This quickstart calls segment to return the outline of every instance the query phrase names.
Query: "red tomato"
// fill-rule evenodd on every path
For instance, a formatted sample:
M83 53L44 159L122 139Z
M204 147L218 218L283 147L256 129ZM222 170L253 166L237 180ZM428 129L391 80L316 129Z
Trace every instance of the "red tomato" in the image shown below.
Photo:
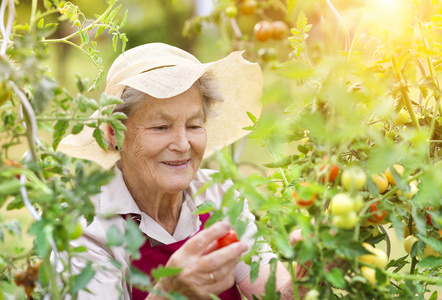
M370 212L374 214L366 220L373 223L378 223L382 221L386 216L386 211L379 211L379 208L378 210L377 206L379 203L380 202L376 202L370 205Z
M335 164L326 164L321 167L321 170L327 169L327 171L328 173L322 176L321 177L320 179L323 184L327 182L333 182L337 177L339 173L339 167Z
M255 24L254 29L254 35L257 40L261 42L265 42L271 38L272 34L272 26L270 22L264 20Z
M426 224L430 226L433 226L431 218L431 215L427 213L426 216ZM431 207L427 210L433 210Z
M298 192L294 189L292 193L292 196L296 204L299 208L304 208L304 209L308 208L313 205L315 201L317 198L317 193L315 190L308 199L306 199L299 197ZM301 182L300 185L305 187L309 187L310 185L309 183L305 182Z
M220 249L231 244L239 241L236 234L236 231L232 229L230 229L230 231L224 236L217 240L218 249Z

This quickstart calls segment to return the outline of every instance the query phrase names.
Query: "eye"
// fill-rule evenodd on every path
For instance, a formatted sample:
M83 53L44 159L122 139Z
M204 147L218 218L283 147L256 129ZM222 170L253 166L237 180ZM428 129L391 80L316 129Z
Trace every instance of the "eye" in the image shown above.
M156 126L152 128L159 131L163 131L168 129L168 127L164 125L162 126Z

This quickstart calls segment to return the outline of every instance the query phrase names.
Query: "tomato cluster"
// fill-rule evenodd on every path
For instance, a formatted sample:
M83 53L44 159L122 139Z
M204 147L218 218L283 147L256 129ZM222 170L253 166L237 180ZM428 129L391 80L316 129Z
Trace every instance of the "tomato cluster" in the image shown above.
M254 29L254 35L257 41L262 42L266 42L271 39L278 40L282 40L288 36L289 28L285 22L281 21L276 21L270 22L266 20L262 20L255 24Z

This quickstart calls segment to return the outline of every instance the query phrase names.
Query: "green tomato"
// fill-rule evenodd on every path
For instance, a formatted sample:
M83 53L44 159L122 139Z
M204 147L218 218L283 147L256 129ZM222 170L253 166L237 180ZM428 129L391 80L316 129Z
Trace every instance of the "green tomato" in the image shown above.
M354 212L354 208L355 208L353 199L348 195L344 193L339 193L334 196L331 200L330 205L330 210L333 215L338 216L345 216L349 214L350 212Z
M418 240L418 238L417 237L413 235L409 235L409 236L405 238L404 243L404 247L405 251L409 254L411 254L411 250L413 246Z
M354 168L349 168L344 170L341 176L341 183L344 188L348 191L351 191L360 190L365 186L367 179L367 177L365 173L361 168L353 167Z
M70 230L70 239L73 240L77 239L81 236L83 232L82 227L80 223L81 222L77 222L75 226L71 232Z
M229 6L224 10L224 11L227 17L231 18L235 18L238 14L238 8L233 4Z
M316 290L310 290L310 292L309 290L303 299L306 300L315 300L319 299L319 297L320 293Z
M359 219L358 215L354 211L350 211L348 214L344 215L334 215L332 218L332 222L337 228L344 229L353 229Z
M393 121L398 125L402 125L408 122L409 115L407 111L405 109L402 109L393 117Z

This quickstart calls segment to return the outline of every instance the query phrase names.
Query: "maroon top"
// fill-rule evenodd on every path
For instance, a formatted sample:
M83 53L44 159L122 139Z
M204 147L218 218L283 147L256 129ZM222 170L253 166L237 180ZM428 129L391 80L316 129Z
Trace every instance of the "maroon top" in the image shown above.
M150 275L151 270L156 268L161 265L165 266L172 254L182 246L190 237L183 240L169 244L151 247L148 239L140 249L141 258L137 260L132 261L132 265L145 273ZM237 286L234 284L233 286L221 293L218 297L223 300L241 300L242 298ZM134 287L132 289L132 299L137 300L144 300L148 296L148 292L139 290ZM198 232L202 230L206 221L210 216L208 213L199 216L202 223Z

